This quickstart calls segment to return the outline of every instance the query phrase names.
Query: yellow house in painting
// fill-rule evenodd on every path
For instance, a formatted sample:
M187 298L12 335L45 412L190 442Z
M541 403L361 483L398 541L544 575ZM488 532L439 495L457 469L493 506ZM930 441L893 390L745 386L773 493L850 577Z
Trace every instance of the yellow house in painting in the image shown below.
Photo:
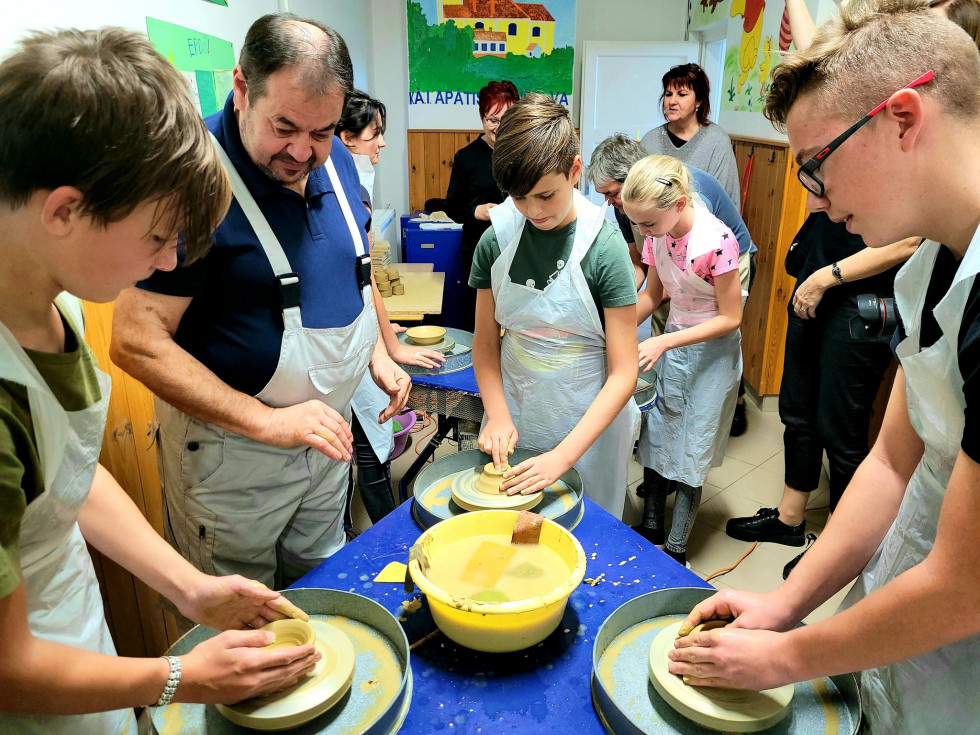
M502 44L508 54L537 57L550 54L553 50L555 21L543 4L518 2L511 0L437 0L439 24L450 21L460 28L470 27L481 36L474 41L474 55L481 56L500 53ZM494 37L494 49L490 48L490 33ZM496 42L502 33L506 41Z

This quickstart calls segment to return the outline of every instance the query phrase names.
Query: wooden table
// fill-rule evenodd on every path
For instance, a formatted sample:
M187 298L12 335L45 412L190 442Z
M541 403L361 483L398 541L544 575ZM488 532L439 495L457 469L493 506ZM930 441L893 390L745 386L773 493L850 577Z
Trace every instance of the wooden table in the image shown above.
M392 263L399 271L406 293L398 296L393 296L383 299L390 321L421 321L426 314L441 314L442 308L445 274L441 272L433 272L433 263Z

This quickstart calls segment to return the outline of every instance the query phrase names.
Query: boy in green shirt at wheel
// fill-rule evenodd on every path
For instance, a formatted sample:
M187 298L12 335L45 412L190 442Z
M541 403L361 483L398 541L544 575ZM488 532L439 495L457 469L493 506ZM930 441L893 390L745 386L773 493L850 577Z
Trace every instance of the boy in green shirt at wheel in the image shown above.
M638 373L635 284L631 260L619 228L604 219L604 209L592 204L574 188L583 171L578 139L566 108L542 94L528 94L506 112L499 127L492 162L493 175L508 199L490 211L491 225L477 245L469 284L478 290L473 363L486 414L479 441L481 449L491 454L498 469L506 466L508 453L518 444L541 453L506 471L503 487L509 494L538 492L552 484L573 466L580 474L585 495L621 519L626 492L628 463L639 421L639 411L632 399ZM507 330L502 341L498 338L501 326Z

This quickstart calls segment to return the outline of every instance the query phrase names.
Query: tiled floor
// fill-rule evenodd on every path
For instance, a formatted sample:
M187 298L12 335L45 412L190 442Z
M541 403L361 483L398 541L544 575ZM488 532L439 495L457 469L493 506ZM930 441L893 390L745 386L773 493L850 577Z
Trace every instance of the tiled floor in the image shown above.
M771 507L778 503L783 487L783 463L782 426L776 412L761 412L749 402L748 431L742 436L729 441L723 465L712 470L703 489L701 506L688 547L688 559L694 572L703 577L734 564L752 545L729 538L724 532L725 523L730 517L752 515L763 505ZM763 542L736 569L712 581L713 586L762 592L771 591L780 585L783 566L800 552L799 548ZM811 498L806 515L807 531L819 534L827 521L829 496L826 473ZM632 460L629 475L630 487L624 521L633 526L640 521L643 501L635 495L634 488L642 480L642 468ZM415 458L418 438L427 443L427 430L414 434L415 444L392 463L392 481L396 484ZM845 594L844 590L813 612L805 621L814 622L832 614ZM355 528L362 531L371 524L356 494L353 513ZM437 457L456 451L456 446L446 440L436 453ZM673 505L672 495L668 500L668 509Z

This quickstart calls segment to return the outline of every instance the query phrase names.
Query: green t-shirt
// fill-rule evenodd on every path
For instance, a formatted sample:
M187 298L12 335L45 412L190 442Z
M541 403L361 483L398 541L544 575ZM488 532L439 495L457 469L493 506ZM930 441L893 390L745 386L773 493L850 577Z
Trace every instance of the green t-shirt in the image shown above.
M0 597L6 597L18 587L20 570L19 555L20 526L27 505L44 492L44 478L30 410L27 388L21 384L0 377ZM91 350L62 311L62 319L65 325L66 341L64 353L48 353L25 350L43 378L66 411L78 411L89 407L102 398L96 370L97 362Z
M600 317L604 324L603 309L629 305L637 302L634 270L625 241L618 227L605 220L598 235L581 262L582 270ZM510 281L541 290L561 271L571 253L577 224L575 220L564 228L551 231L540 230L528 222L525 226L510 269ZM490 227L483 234L476 248L468 284L475 289L491 288L491 268L501 251L494 229Z

